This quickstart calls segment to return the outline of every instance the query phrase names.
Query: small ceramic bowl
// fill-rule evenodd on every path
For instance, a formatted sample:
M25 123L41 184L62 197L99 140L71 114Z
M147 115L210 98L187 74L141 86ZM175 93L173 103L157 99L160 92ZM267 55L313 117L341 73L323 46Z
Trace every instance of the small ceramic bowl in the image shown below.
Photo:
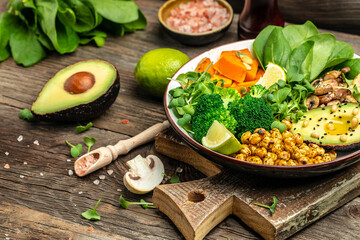
M178 31L172 28L166 24L166 20L171 14L171 10L177 8L180 4L189 2L195 0L169 0L159 9L158 13L158 17L161 24L167 33L172 37L182 43L188 45L204 45L215 41L223 36L230 26L232 22L233 18L233 10L231 6L227 1L223 0L215 0L224 7L225 7L230 15L229 20L222 26L214 30L206 32L200 33L186 33Z
M243 161L212 151L193 139L190 134L177 124L178 117L167 107L169 104L171 99L169 91L181 85L175 81L170 81L167 87L164 97L164 104L165 112L170 123L175 132L179 134L185 142L197 152L207 157L218 164L226 166L232 169L237 169L251 173L271 177L292 178L309 177L321 175L333 172L344 168L360 161L360 149L346 152L338 152L338 157L332 161L322 163L309 165L287 166L267 165L259 164ZM181 73L185 73L189 71L194 71L197 65L203 57L209 57L214 63L218 60L222 51L226 51L237 50L247 48L252 52L253 56L255 56L253 50L253 40L247 40L226 44L209 50L190 60L179 69L172 78L176 79ZM354 57L359 58L356 54Z

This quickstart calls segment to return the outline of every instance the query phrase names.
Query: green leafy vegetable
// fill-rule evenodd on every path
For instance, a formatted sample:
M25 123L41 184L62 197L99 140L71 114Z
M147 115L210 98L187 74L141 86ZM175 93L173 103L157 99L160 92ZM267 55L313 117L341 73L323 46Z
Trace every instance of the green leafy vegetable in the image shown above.
M22 110L21 110L19 114L19 118L24 119L22 120L27 120L31 122L34 121L36 121L36 117L33 114L29 109L24 109Z
M100 198L93 209L90 209L85 212L82 213L82 216L87 219L90 220L100 220L100 216L96 211L97 208L101 200L101 198Z
M87 152L90 152L91 147L95 144L96 140L95 138L84 137L84 139L83 139L85 144L89 147L88 148Z
M178 175L174 174L173 174L169 180L169 183L173 184L178 183L180 183L181 182ZM163 174L167 179L168 177L164 172Z
M271 125L271 129L277 128L282 134L287 128L287 126L283 123L279 121L274 121Z
M92 122L89 122L86 126L82 126L80 123L79 126L76 127L76 132L79 133L83 132L89 129L93 126Z
M120 196L119 200L121 207L125 208L125 209L130 205L140 205L144 208L155 208L154 204L149 202L145 202L147 201L142 200L139 202L129 202L125 200L122 196Z
M273 213L274 215L276 204L277 206L277 199L274 195L273 197L273 204L271 206L265 205L259 203L255 203L253 202L252 204L265 208L268 208L270 211L272 216Z
M49 50L55 50L61 54L69 53L75 51L79 44L87 44L93 40L98 47L104 46L106 35L102 30L106 29L121 36L128 32L132 32L145 28L147 23L145 17L134 1L130 0L31 0L24 1L15 0L10 0L7 6L10 11L0 14L0 61L7 59L11 53L16 63L26 66L30 66L38 62L46 56L45 48Z
M81 154L82 150L82 144L79 144L76 146L73 145L66 140L65 142L71 147L71 156L75 158L76 157L77 157Z

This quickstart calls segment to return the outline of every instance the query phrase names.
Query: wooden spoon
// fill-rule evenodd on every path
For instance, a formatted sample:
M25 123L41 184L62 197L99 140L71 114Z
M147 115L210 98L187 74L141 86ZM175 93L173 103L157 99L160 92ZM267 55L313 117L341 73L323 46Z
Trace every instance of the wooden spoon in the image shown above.
M86 154L77 159L74 164L74 169L76 174L80 177L86 176L86 175L95 171L109 164L114 160L120 155L126 154L131 150L136 147L144 144L154 140L156 135L160 132L164 130L169 127L169 121L164 121L164 122L156 124L137 135L129 139L125 140L120 140L115 146L109 145L105 147L101 147Z

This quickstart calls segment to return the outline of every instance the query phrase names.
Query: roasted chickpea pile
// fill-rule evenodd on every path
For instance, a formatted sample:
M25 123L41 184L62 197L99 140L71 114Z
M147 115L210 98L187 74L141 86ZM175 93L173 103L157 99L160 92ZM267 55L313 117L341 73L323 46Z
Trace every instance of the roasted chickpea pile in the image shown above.
M294 134L286 129L282 134L278 129L273 129L269 132L262 128L257 128L253 134L250 132L246 132L241 136L242 148L238 153L233 154L233 157L240 160L261 164L272 165L287 166L306 165L327 162L335 159L337 155L334 149L326 153L323 148L315 144L307 144L303 142L303 137L299 134ZM288 125L288 129L290 129Z

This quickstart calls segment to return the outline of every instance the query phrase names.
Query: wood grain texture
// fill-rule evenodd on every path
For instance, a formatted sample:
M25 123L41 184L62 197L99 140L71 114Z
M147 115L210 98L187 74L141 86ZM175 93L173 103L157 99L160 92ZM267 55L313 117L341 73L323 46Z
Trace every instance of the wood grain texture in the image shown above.
M146 30L128 34L121 38L109 36L101 49L93 45L81 46L74 53L62 55L52 53L44 60L34 66L26 68L16 65L11 58L0 63L0 156L0 212L0 236L4 238L8 234L11 239L69 239L79 226L79 234L72 239L96 239L94 235L88 235L86 230L90 225L94 227L95 231L111 239L183 239L182 235L168 217L159 211L134 206L127 209L121 209L118 202L119 196L123 195L126 200L137 201L141 198L152 202L152 193L141 196L135 195L127 191L122 182L122 177L127 170L125 162L139 155L157 154L163 161L167 175L173 175L179 166L184 171L178 174L182 182L197 180L206 176L190 165L171 159L156 152L154 144L150 143L132 150L129 154L120 157L107 167L81 179L73 175L69 176L68 171L73 168L74 159L70 157L69 147L65 145L65 140L75 143L82 143L84 136L95 137L97 141L93 148L114 144L121 139L128 139L149 127L166 119L161 100L152 98L141 90L136 83L133 74L133 70L139 58L146 52L156 48L165 47L179 49L190 57L194 57L204 51L222 44L237 41L236 15L229 30L222 39L209 45L198 47L184 46L164 33L157 19L157 10L166 1L160 0L136 0L149 22ZM19 110L29 108L46 81L61 69L78 61L96 58L106 60L115 65L119 71L121 84L120 94L114 103L106 113L93 121L94 127L87 132L79 134L75 132L75 124L56 124L40 122L31 123L18 119ZM294 239L353 239L360 234L360 197L356 199L295 235ZM236 217L229 216L207 235L205 239L262 239L259 235L248 227ZM94 206L99 198L103 198L98 208L98 212L101 216L101 221L91 222L81 217L81 213ZM334 32L338 39L347 41L353 45L356 52L360 53L360 36L351 35ZM15 218L12 213L19 215L23 211L49 219L46 224L38 219L29 217ZM0 11L5 11L7 0L0 0ZM92 182L104 174L105 178L97 186ZM125 118L129 120L128 125L120 122ZM75 228L64 228L63 222ZM17 141L18 136L23 135L23 141ZM4 164L10 164L9 170L4 168ZM113 170L114 174L108 175L107 170ZM33 143L38 139L39 145Z
M203 239L208 232L230 214L235 215L266 239L273 240L285 239L337 208L356 197L360 194L360 163L351 167L333 174L307 179L270 179L225 169L220 173L209 178L178 184L158 186L154 191L153 200L155 205L171 219L187 239ZM185 150L187 156L178 158L176 151L182 143L165 136L159 135L156 139L156 150L178 160L188 158L193 160L187 162L192 165L210 164L202 160L198 153ZM278 202L275 213L271 216L268 210L251 204L253 202L271 205L272 196L277 196ZM172 149L173 151L162 152L162 149ZM161 137L168 141L160 141ZM205 172L209 166L204 166Z

